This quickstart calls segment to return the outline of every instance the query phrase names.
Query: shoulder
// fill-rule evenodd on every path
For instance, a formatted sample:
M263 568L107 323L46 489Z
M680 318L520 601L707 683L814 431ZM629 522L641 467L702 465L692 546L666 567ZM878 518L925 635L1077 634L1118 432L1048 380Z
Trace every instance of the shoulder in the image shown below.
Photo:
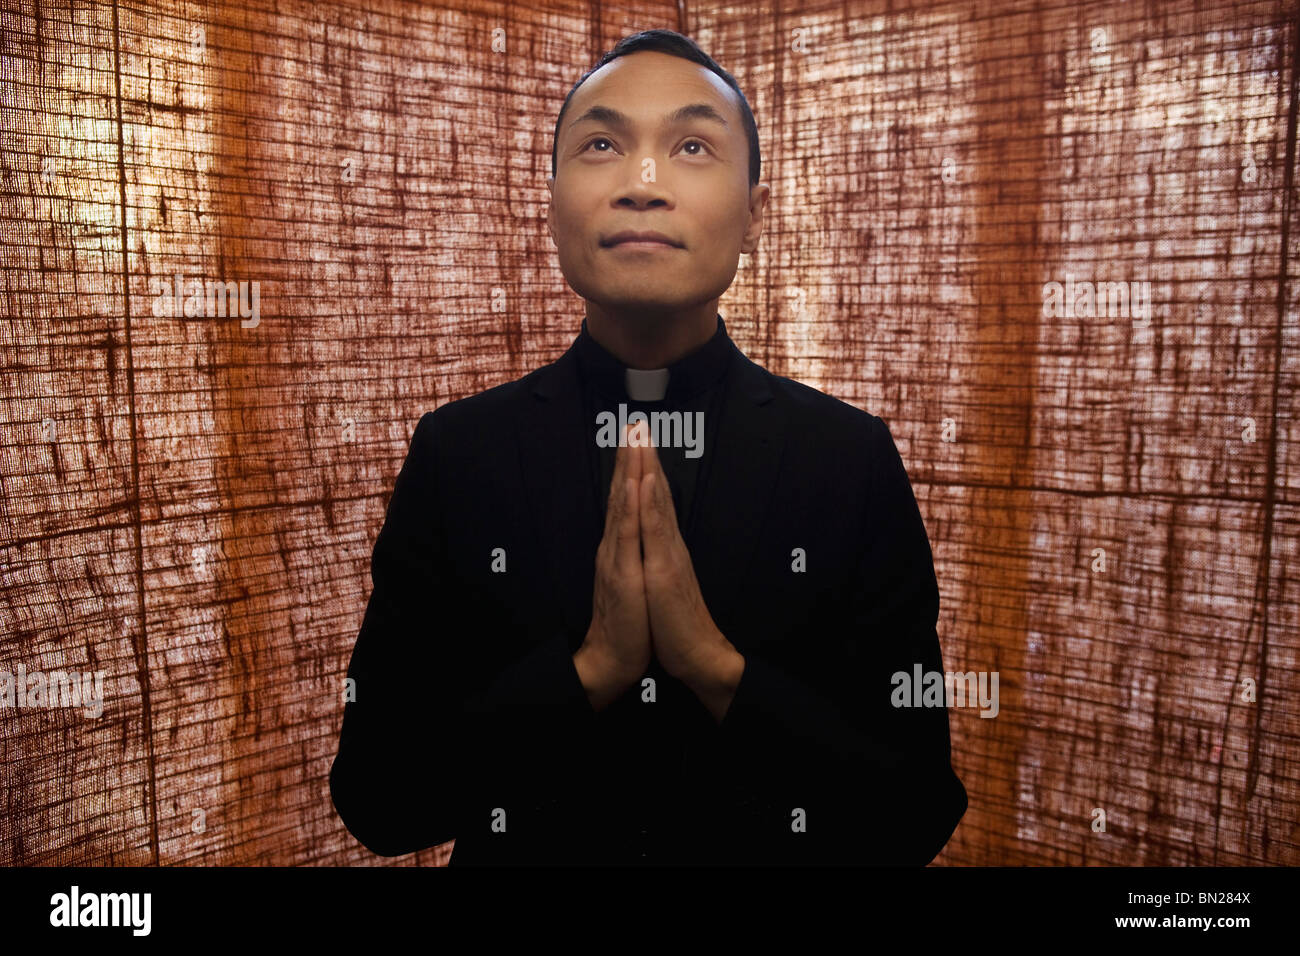
M777 402L793 436L815 443L841 445L845 443L861 444L873 449L889 432L882 418L809 385L789 377L777 375L744 357L743 364L751 381L761 381Z
M552 383L562 370L560 358L515 379L467 396L447 402L423 414L416 428L416 437L424 433L430 441L434 433L440 436L455 435L459 439L471 438L476 435L499 434L497 428L515 422L519 412L529 401L535 389Z

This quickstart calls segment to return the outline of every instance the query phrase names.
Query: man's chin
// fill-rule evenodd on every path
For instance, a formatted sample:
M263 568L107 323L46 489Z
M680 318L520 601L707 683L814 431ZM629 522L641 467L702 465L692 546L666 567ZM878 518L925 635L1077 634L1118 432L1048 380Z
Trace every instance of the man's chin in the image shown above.
M603 302L598 305L605 314L630 322L654 323L677 317L685 308L678 304L666 304L661 302L627 301L625 302Z
M639 316L650 318L676 315L688 308L689 304L673 297L667 297L651 292L640 294L630 292L621 294L582 295L584 299L607 313L632 317Z

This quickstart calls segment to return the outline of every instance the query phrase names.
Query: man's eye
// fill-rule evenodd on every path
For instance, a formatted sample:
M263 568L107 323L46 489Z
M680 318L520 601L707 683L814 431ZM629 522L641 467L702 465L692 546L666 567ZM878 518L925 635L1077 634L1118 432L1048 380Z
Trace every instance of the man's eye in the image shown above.
M707 154L707 147L701 140L690 139L683 144L683 149L690 144L695 144L701 147L701 151L699 152L687 154L697 156Z
M591 146L598 142L611 143L608 139L604 137L597 137L586 144L584 148L584 152L590 150Z

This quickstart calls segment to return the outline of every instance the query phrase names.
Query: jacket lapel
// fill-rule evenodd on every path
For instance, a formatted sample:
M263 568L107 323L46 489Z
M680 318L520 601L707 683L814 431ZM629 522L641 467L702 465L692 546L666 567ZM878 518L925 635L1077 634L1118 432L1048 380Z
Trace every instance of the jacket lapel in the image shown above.
M516 435L521 473L538 539L539 553L547 563L554 597L571 645L576 651L590 623L595 554L602 532L589 469L581 394L573 346L555 362L537 371L523 400L525 404L517 418Z
M685 538L700 588L711 616L721 629L734 606L770 506L786 435L785 415L768 382L768 373L745 357L738 349L725 385L721 413L722 418L701 498L697 504L695 523Z

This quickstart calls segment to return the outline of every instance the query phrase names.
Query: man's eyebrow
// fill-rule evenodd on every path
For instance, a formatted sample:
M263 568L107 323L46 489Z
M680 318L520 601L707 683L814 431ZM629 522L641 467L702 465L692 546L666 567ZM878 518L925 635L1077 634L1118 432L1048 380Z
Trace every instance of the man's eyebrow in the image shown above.
M712 106L705 103L695 103L683 106L674 111L664 121L664 126L670 126L694 119L705 120L718 123L729 129L728 121ZM571 123L570 128L584 121L594 121L625 130L631 126L631 120L619 110L595 104Z

